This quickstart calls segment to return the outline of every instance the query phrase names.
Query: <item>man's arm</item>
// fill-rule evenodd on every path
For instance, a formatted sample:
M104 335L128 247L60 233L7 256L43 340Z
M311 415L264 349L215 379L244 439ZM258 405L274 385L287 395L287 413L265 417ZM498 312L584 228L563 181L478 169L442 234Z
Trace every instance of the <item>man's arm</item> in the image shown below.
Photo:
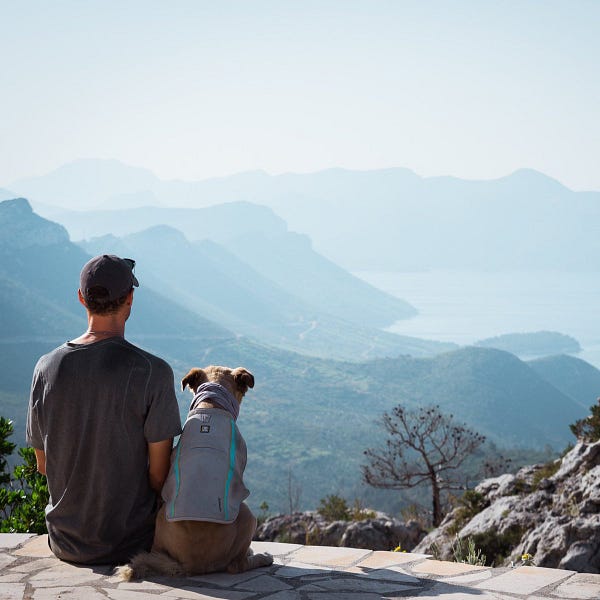
M158 493L160 493L169 471L170 465L170 458L172 447L172 438L158 442L148 443L148 447L149 467L148 471L150 486Z
M44 451L36 448L34 448L35 456L36 456L37 468L38 472L42 474L42 475L46 475L46 456Z

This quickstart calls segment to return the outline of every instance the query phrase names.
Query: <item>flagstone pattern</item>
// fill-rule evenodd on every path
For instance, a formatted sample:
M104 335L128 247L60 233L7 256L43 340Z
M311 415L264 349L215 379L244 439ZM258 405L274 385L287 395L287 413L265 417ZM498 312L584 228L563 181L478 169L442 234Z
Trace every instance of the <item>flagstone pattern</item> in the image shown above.
M253 542L255 552L270 552L275 558L272 566L236 575L221 573L181 578L153 577L148 580L124 582L115 577L111 566L77 566L59 561L50 553L46 536L23 534L0 534L0 600L140 600L156 598L167 600L268 600L368 600L418 598L422 600L507 600L511 599L600 600L600 575L537 567L491 568L434 560L426 555L264 542Z

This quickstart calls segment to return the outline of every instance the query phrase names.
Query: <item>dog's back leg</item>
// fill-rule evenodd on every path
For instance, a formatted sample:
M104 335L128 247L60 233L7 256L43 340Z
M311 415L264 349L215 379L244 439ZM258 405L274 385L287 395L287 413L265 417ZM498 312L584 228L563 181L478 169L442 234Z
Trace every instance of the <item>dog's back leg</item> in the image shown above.
M116 568L115 573L119 578L125 581L129 581L135 579L140 579L152 574L156 574L172 576L185 576L187 573L181 564L166 554L159 552L154 551L139 553L132 558L130 563Z
M273 562L273 558L270 554L264 553L254 555L250 546L252 538L256 530L257 520L245 503L242 502L236 524L238 529L236 542L233 551L234 558L230 562L227 567L228 573L240 573L252 569L271 565Z

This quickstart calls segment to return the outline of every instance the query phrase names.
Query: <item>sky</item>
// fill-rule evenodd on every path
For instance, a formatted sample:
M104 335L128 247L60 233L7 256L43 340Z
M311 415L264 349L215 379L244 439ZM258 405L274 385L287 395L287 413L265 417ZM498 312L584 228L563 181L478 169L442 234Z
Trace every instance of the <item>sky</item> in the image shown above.
M423 176L450 175L471 179L495 179L520 168L534 168L577 190L600 190L600 76L600 0L377 0L183 1L0 1L0 187L21 178L44 174L78 158L111 158L153 170L160 178L194 180L258 169L273 173L315 171L332 167L359 169L406 167Z

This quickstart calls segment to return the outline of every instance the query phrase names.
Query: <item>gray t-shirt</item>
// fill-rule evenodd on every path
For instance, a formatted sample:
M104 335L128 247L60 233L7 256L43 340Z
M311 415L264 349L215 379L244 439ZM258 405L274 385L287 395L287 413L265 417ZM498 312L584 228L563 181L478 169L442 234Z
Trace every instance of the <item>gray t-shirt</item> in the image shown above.
M149 549L152 543L157 496L149 485L147 443L162 441L181 433L179 410L175 394L173 372L165 361L136 347L119 336L86 345L67 343L40 358L34 370L27 423L27 444L46 452L46 469L50 500L45 512L51 549L60 559L80 563L115 563L128 560L132 554L142 549Z

